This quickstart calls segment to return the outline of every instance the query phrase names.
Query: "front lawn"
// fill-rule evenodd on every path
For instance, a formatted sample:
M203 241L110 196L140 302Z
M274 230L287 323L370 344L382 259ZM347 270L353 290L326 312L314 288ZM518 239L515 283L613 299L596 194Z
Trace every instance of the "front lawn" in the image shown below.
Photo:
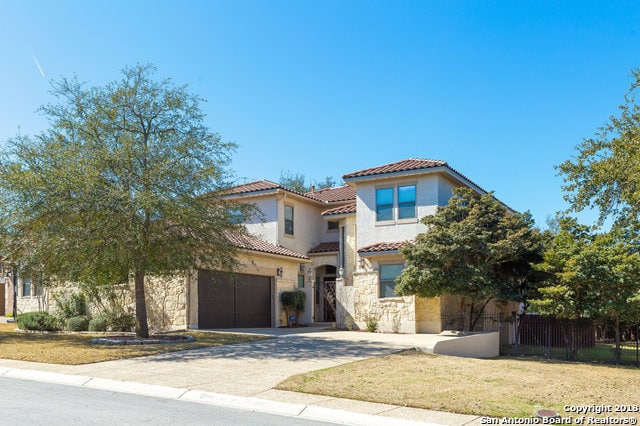
M57 333L47 334L25 333L14 332L17 324L0 324L0 358L27 361L56 364L77 365L177 351L232 344L266 339L264 336L246 335L227 333L214 333L191 331L187 333L195 337L195 341L188 343L115 346L91 344L89 340L93 337L104 337L104 334L65 334Z
M551 361L500 358L485 360L444 356L408 351L402 353L374 358L295 376L278 385L279 389L428 409L476 415L501 417L506 416L528 417L534 415L540 408L552 409L565 417L574 413L564 413L563 405L611 405L620 404L639 405L637 385L640 381L640 369ZM628 417L619 414L613 417Z

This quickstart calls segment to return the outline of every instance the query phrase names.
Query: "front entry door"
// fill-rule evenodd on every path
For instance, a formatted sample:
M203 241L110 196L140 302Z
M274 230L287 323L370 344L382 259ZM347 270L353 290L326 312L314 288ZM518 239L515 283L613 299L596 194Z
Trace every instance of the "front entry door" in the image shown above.
M324 278L321 282L318 278L315 287L315 292L314 296L315 300L315 322L336 322L336 285L335 278Z

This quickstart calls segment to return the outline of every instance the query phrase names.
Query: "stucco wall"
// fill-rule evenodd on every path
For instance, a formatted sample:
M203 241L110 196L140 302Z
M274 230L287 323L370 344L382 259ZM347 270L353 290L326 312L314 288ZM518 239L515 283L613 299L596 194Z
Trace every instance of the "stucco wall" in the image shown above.
M448 204L449 199L453 196L453 188L461 185L455 184L452 180L448 179L443 176L438 176L438 203L440 206L444 206Z
M278 206L276 197L272 195L273 196L253 199L249 201L258 208L261 214L257 214L245 223L247 229L250 234L260 237L273 244L277 244L278 238Z
M438 178L436 175L390 180L379 180L375 182L358 183L357 190L357 239L359 248L379 242L399 241L412 240L418 233L426 231L426 227L420 223L419 219L425 216L434 214L438 203ZM416 203L417 215L416 219L397 220L381 222L376 222L376 189L389 186L408 185L416 185ZM394 194L394 217L397 217L397 198Z
M437 342L434 347L433 352L435 354L476 358L493 358L499 356L500 338L500 332L485 333L468 334L455 337Z
M297 197L285 194L278 197L278 244L302 254L306 254L309 250L322 241L323 235L325 235L326 223L321 216L322 207L311 204ZM284 213L284 205L292 206L294 210L294 235L285 234Z
M440 298L429 298L415 297L416 332L421 333L439 333L442 331L441 326L441 319Z

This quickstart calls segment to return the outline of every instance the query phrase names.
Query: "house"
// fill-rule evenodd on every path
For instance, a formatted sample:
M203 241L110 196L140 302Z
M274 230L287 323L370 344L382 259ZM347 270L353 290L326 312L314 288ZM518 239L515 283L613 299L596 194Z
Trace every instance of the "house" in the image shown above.
M273 182L262 180L243 184L230 189L227 196L256 206L262 213L244 222L250 236L234 238L239 251L239 267L232 273L217 270L212 265L169 280L150 277L147 292L151 328L217 328L276 327L286 324L287 319L280 304L280 294L284 291L300 290L306 294L306 306L297 321L303 324L335 322L338 326L364 328L367 321L374 318L380 331L410 333L437 333L451 326L443 320L443 313L457 310L459 300L452 296L425 299L414 296L398 296L394 294L395 280L405 264L399 248L426 229L419 219L434 213L439 206L446 205L456 187L466 186L481 194L486 191L443 161L412 158L343 175L344 186L302 193L293 191ZM18 307L35 300L34 289L30 289L30 298L18 297Z
M427 229L419 220L426 215L434 214L438 206L446 205L456 186L467 186L479 193L487 192L443 161L413 158L346 174L343 187L318 190L302 194L265 180L247 183L233 188L228 196L257 205L263 216L245 223L252 237L237 245L242 249L240 270L233 275L210 271L198 271L197 284L192 284L189 326L203 328L247 327L252 326L275 327L286 323L279 302L279 296L282 291L300 290L306 293L306 306L299 323L335 322L339 327L352 326L364 328L368 319L374 318L380 331L410 333L437 333L450 326L442 320L442 313L458 310L459 299L451 296L427 299L413 296L398 296L394 295L395 279L405 266L400 250L403 244Z

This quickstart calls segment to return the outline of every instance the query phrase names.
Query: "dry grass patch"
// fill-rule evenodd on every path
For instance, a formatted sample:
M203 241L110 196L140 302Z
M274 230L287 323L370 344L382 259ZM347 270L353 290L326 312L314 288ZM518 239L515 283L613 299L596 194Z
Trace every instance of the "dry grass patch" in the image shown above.
M294 376L280 384L277 388L286 390L428 409L468 414L502 417L509 416L529 417L541 407L554 410L564 415L563 405L618 404L638 404L637 384L640 380L640 371L636 369L564 362L515 359L494 359L486 360L452 357L408 351L398 354L379 357L300 375Z
M90 339L94 337L103 337L105 334L68 334L54 333L50 334L22 333L13 332L17 324L0 324L0 358L44 363L74 365L93 363L163 353L262 340L267 337L262 336L225 333L214 333L191 331L185 333L194 336L195 341L188 343L156 344L150 345L114 346L91 344Z

